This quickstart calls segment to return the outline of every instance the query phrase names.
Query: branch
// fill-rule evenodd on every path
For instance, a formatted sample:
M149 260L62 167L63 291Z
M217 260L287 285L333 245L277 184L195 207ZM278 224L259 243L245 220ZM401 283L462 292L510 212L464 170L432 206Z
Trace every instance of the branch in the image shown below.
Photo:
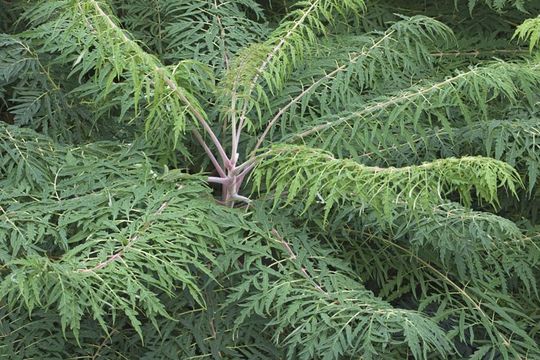
M252 94L260 77L270 63L273 58L278 52L286 43L289 37L293 35L294 31L302 24L309 14L313 11L320 1L321 0L315 0L310 6L281 39L277 44L271 51L266 58L258 68L253 79L250 82L248 93L247 92L248 98ZM236 138L237 144L240 140L241 134L245 121L247 113L249 101L245 101L242 108L240 115L240 120L236 135L233 132L233 136ZM236 98L236 94L234 94L234 98Z
M199 131L193 128L192 132L196 139L203 148L210 159L214 167L221 177L225 177L226 176L225 172L221 166L208 146L202 137Z
M207 181L211 183L215 183L224 185L229 183L230 181L231 180L227 177L213 177L211 176L207 178Z
M110 264L117 260L121 259L121 258L125 251L129 249L139 238L139 234L131 236L126 245L115 253L102 262L98 263L98 264L91 268L80 269L76 270L81 273L87 273L94 272L101 269L106 267ZM168 202L164 202L154 214L154 216L162 213L164 209L168 206ZM151 223L145 223L141 230L143 231L151 225Z
M218 151L226 167L229 163L229 160L219 140L211 128L203 115L196 106L193 105L184 92L166 73L163 67L157 65L160 63L152 61L155 65L155 71L162 75L163 79L167 85L193 115L202 126L211 139ZM104 19L110 27L120 34L125 42L129 44L141 52L145 56L149 56L147 53L140 49L139 45L128 37L123 30L117 25L115 23L100 6L96 0L88 0L100 17ZM203 145L204 144L200 141L208 155L207 146ZM215 168L219 171L218 167Z
M430 270L446 283L456 290L457 293L461 294L465 301L469 302L480 314L486 321L486 323L494 323L493 318L491 317L483 310L481 301L476 301L465 291L467 286L460 286L442 272L410 250L394 242L384 238L384 237L372 235L374 237L390 246L392 246L402 251L412 258L421 263L426 268ZM495 333L503 343L504 345L509 346L512 342L494 326Z
M367 55L371 51L377 47L395 32L395 29L386 34L380 39L376 42L368 49L361 52L357 54L352 58L350 59L349 63L341 65L334 70L318 80L304 90L284 107L280 109L276 115L271 119L263 133L260 137L252 153L255 153L257 149L261 146L265 138L271 129L277 121L289 108L300 100L306 95L313 89L317 87L322 83L348 68L349 64L355 64L358 60L360 58Z
M288 253L291 261L297 265L295 261L298 257L293 251L290 246L278 232L274 227L271 232L276 238L283 246ZM315 289L327 296L330 295L312 278L304 267L300 266L300 269L302 276L312 283Z
M494 49L490 50L477 50L461 52L461 51L437 52L429 54L434 57L447 57L454 56L452 57L466 56L470 56L477 57L485 55L506 54L528 54L529 52L525 50L517 49Z
M422 96L440 88L445 85L449 84L461 78L477 72L477 69L473 69L468 72L459 74L453 77L452 77L428 87L419 89L419 90L395 96L385 101L367 107L362 110L353 113L347 116L338 119L334 121L318 125L301 133L294 135L291 139L302 139L312 134L329 128L347 121L355 117L361 117L385 108L389 106L397 104L413 98Z
M162 73L164 80L169 87L180 99L193 114L208 134L212 140L218 151L223 161L226 165L230 162L219 140L207 122L202 114L193 106L189 100L175 82L166 76L163 68L156 67L156 71Z

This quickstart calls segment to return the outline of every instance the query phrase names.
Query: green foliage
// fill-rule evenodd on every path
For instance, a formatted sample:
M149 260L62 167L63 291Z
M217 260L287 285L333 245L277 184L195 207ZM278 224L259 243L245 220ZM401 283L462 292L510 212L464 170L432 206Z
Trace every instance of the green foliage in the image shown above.
M75 141L79 141L91 131L92 125L85 105L75 97L71 96L70 91L75 88L76 84L68 80L57 71L51 69L47 63L39 56L36 50L26 41L17 36L4 34L0 34L0 92L0 96L9 102L8 109L13 123L22 126L28 126L60 139Z
M153 134L152 139L160 138L159 146L175 149L185 130L188 121L193 122L198 114L204 114L200 104L192 93L190 88L194 85L189 76L191 71L207 71L189 59L167 68L154 56L144 51L138 43L119 26L116 19L105 2L91 0L86 2L74 1L45 1L29 10L25 15L35 27L27 36L42 44L39 51L56 57L55 62L60 61L71 65L70 75L89 80L72 90L76 95L89 99L96 117L113 112L118 119L130 122L140 118L144 119L146 131ZM178 92L181 96L172 96L172 92Z
M329 318L336 314L348 322L344 313L358 312L355 302L364 302L367 296L373 302L360 322L347 324L347 343L363 328L365 321L376 322L389 326L387 316L395 316L393 333L404 331L405 338L396 337L393 345L405 343L419 354L433 347L442 353L449 349L442 333L419 314L403 311L393 315L395 310L365 290L353 295L359 285L346 276L339 281L331 274L324 274L332 284L335 300L344 304L336 307L324 306L328 296L321 298L318 292L304 293L304 289L313 285L304 278L294 262L280 271L268 269L265 263L268 259L276 245L260 246L262 239L255 221L250 226L257 238L235 250L237 240L228 237L248 226L236 215L227 213L227 209L214 205L199 179L173 170L158 176L157 169L140 150L133 146L123 147L108 143L87 145L78 149L67 149L29 131L9 126L3 128L3 188L14 189L8 194L3 191L3 235L1 252L4 272L9 272L0 285L8 306L14 308L24 305L31 314L37 308L49 311L57 311L63 331L68 327L77 339L85 328L83 319L92 318L106 331L117 316L124 314L133 330L144 339L143 325L139 319L142 314L157 327L157 317L171 318L162 298L179 294L192 299L193 303L206 306L200 276L210 279L223 271L231 261L214 257L246 257L252 252L255 258L245 259L238 277L250 272L251 278L231 294L236 304L246 302L236 325L242 326L242 319L260 307L272 304L277 308L266 310L276 317L276 331L285 332L302 318L280 321L281 307L287 307L288 293L301 292L303 300L311 298L325 307ZM378 340L368 336L374 329L365 333L363 341L345 346L340 338L325 338L329 359L352 350L367 354ZM288 284L292 270L307 284L290 287L282 295L283 304L266 296L270 288L276 290L268 280L266 285L254 292L249 288L261 280L255 274ZM410 323L421 326L425 336L420 343L412 329L402 327ZM287 340L293 354L303 339ZM46 151L53 155L44 164L38 160ZM315 321L320 321L319 311L308 316ZM377 318L371 313L373 307L380 308ZM221 256L223 246L233 247ZM216 216L216 222L200 221ZM313 348L300 351L313 354ZM335 332L329 327L327 337ZM340 327L341 321L330 325ZM256 305L262 300L267 305Z
M130 320L132 326L143 337L137 313L142 312L151 318L167 314L155 292L159 289L170 295L185 287L194 299L202 303L201 293L193 270L209 274L213 258L207 247L220 246L216 225L209 223L202 236L199 221L200 216L211 211L212 204L203 186L188 178L177 185L159 179L145 155L133 147L116 149L112 144L92 144L79 149L66 149L28 131L21 132L18 128L2 127L2 172L5 177L2 181L2 223L0 255L4 271L10 271L0 285L8 305L15 307L24 304L30 313L36 307L58 309L63 330L68 326L78 335L81 317L87 312L106 330L105 314L123 312ZM191 263L189 259L200 258L202 263ZM170 226L180 220L184 225L180 227ZM201 201L201 197L207 197L207 202Z
M485 4L494 9L500 11L507 7L513 6L517 8L522 11L526 11L525 4L528 0L515 0L511 1L507 0L484 0ZM481 1L477 0L468 0L468 7L472 10Z
M540 186L540 64L538 56L540 3L531 0L379 1L346 0L268 1L244 0L108 0L0 1L0 182L0 359L98 359L448 359L507 360L540 358Z
M531 51L540 43L540 16L533 19L528 19L522 24L518 27L514 36L521 40L529 40L529 47Z
M254 20L261 19L264 15L259 4L251 0L231 1L211 1L207 0L187 1L156 0L150 8L147 1L119 1L113 1L114 6L121 15L120 20L136 38L141 40L144 45L152 50L163 61L168 65L173 65L182 60L196 60L220 69L227 68L231 60L241 49L265 35L267 31L266 26Z
M505 188L514 194L519 181L518 174L506 163L491 159L478 157L450 158L442 159L420 165L398 168L368 167L347 159L336 159L326 152L310 148L289 145L276 147L267 152L254 173L254 184L256 188L271 191L274 197L274 204L278 203L282 195L286 190L286 203L293 203L299 196L307 209L317 200L325 206L325 218L334 207L344 202L357 202L359 207L368 207L374 209L380 216L382 221L391 221L397 206L403 207L412 214L417 210L430 208L445 196L453 192L458 192L461 199L468 205L471 201L471 190L476 190L477 199L496 205L498 188Z
M260 113L262 103L268 101L266 91L275 92L281 89L292 71L302 63L308 53L313 52L318 40L318 36L326 34L329 26L335 25L338 19L349 16L360 16L365 9L364 0L316 0L314 1L300 1L295 3L294 9L282 20L277 28L272 31L264 42L254 44L245 48L239 54L231 69L225 74L221 90L232 104L225 107L232 118L233 126L236 126L236 117L240 117L240 125L244 122L252 123L246 115L254 108ZM264 81L264 85L259 85L260 81Z

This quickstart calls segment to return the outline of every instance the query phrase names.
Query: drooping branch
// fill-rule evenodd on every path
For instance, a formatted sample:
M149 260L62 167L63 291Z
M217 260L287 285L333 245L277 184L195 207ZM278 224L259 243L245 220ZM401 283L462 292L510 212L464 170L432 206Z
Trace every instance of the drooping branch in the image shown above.
M408 210L409 216L414 217L420 209L427 209L440 202L449 193L457 193L465 204L471 204L471 191L474 190L479 198L495 206L498 204L498 190L504 188L513 195L522 184L516 170L504 162L484 157L466 157L441 159L419 165L400 167L387 167L367 166L349 159L340 159L325 151L304 146L280 145L272 148L261 155L253 176L255 190L264 187L266 192L275 190L274 204L282 203L287 204L302 202L306 210L319 199L324 204L325 216L337 205L348 202L375 210L380 224L387 224L392 221L395 209L399 206L405 206ZM287 192L286 200L282 198L283 192Z
M450 84L463 77L476 73L475 69L468 71L449 78L443 81L424 88L421 88L415 91L406 92L392 97L384 101L378 102L352 114L339 118L334 121L324 123L313 127L294 136L295 141L309 136L313 134L327 129L348 121L355 118L360 118L391 106L399 104L415 98L422 98L427 94L440 89L446 85Z
M413 87L412 90L403 91L391 97L385 97L372 102L362 109L329 119L324 117L319 123L289 137L286 142L298 141L315 134L348 123L353 120L365 119L376 114L387 115L382 112L394 106L401 106L409 103L416 113L424 108L429 109L432 103L440 103L447 107L452 103L465 115L469 114L474 109L481 111L487 111L486 102L497 96L511 102L516 102L516 95L522 89L529 92L531 86L536 86L540 83L539 64L528 63L520 65L512 63L497 62L489 65L476 67L443 80L423 87ZM488 97L489 93L475 91L480 85L487 89L492 89L492 96ZM462 111L464 106L469 108ZM527 71L527 76L522 74Z

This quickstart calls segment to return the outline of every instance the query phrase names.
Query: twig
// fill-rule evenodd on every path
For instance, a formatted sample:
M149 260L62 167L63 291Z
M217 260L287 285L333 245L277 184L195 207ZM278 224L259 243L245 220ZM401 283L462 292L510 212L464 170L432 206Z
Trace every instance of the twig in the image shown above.
M96 360L98 357L100 352L107 342L109 340L111 340L112 335L118 330L114 329L104 338L104 339L100 345L98 347L91 359L94 360Z
M81 273L85 273L94 272L100 269L104 268L113 262L121 258L124 252L130 248L137 240L139 237L139 233L131 237L126 245L121 249L112 255L102 262L98 263L98 264L91 268L80 269L76 270ZM164 202L154 214L154 215L158 215L162 213L164 209L168 206L168 202ZM143 230L147 228L151 223L144 223Z
M476 69L473 69L468 72L462 73L428 87L420 89L417 91L406 93L405 94L392 97L386 101L375 104L367 107L350 115L343 117L331 122L327 122L313 127L312 128L294 136L293 139L301 139L319 131L324 130L353 118L354 117L360 117L385 108L391 105L397 104L415 97L424 95L433 91L458 79L476 72Z
M295 261L298 257L294 252L290 246L278 232L274 227L271 232L276 238L283 246L288 253L291 261L297 265ZM307 271L304 267L300 266L300 270L302 275L309 281L314 285L315 289L328 296L328 293L309 275Z
M441 52L431 53L430 55L434 57L442 57L451 56L455 57L464 56L469 56L478 57L483 55L504 54L528 54L530 51L519 49L494 49L490 50L483 50L463 51L465 52L457 51Z
M199 131L193 128L192 132L196 139L203 148L209 158L214 166L214 167L218 173L221 177L225 177L226 176L225 172L221 166L208 146L202 137Z

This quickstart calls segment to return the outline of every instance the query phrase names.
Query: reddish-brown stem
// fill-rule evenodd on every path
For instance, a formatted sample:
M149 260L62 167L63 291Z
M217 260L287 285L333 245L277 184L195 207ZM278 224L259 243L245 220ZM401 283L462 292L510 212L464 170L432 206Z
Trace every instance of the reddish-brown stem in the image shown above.
M216 170L221 177L226 177L226 176L225 172L204 140L198 130L194 129L193 133L195 137L199 143L203 148L210 159Z
M209 135L225 165L227 167L230 161L225 152L221 143L201 113L189 100L180 88L176 84L176 83L166 76L165 76L163 68L156 68L156 72L157 71L163 74L163 79L169 87L180 99L195 117L202 126L207 134Z

